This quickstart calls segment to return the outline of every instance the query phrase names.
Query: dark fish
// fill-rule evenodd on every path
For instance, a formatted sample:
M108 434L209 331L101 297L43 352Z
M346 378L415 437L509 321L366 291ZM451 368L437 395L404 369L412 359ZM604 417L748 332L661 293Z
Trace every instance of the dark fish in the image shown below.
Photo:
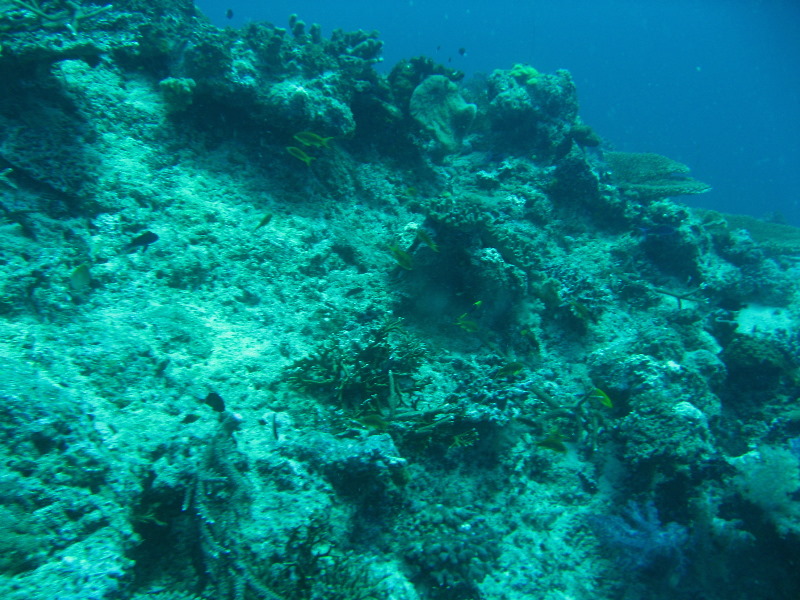
M458 49L458 52L461 57L466 56L466 49L462 47Z
M155 242L159 239L158 235L150 231L145 231L145 232L134 238L124 246L124 252L131 253L137 251L140 247L144 253L151 244Z
M182 419L181 423L186 424L190 424L199 420L201 418L197 415L193 414L188 414Z
M218 393L214 392L210 392L202 402L210 406L214 410L221 413L225 411L225 404L223 399Z
M231 19L233 18L234 14L233 10L229 8L226 12L226 18Z
M362 293L363 292L365 288L363 287L356 287L351 289L344 293L344 297L348 298Z
M508 154L496 151L495 151L485 153L481 160L480 159L479 164L483 164L488 165L491 163L500 163L508 158Z
M272 413L272 431L274 440L277 441L279 440L279 428L277 418L277 412Z

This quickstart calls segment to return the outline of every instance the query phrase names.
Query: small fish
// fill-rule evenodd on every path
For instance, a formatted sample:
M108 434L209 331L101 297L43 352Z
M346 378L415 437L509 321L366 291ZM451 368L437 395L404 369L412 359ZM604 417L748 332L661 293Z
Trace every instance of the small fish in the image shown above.
M203 401L203 403L209 406L214 410L221 413L225 411L225 404L223 399L218 393L214 392L210 392Z
M335 137L323 137L311 132L303 131L305 132L300 132L294 135L293 138L300 143L306 146L319 147L329 147L328 142Z
M396 245L390 245L388 248L398 266L406 270L413 270L413 258L409 253L401 249Z
M456 319L455 324L456 325L465 331L469 333L476 333L479 329L477 322L469 318L468 313L464 313Z
M69 279L69 285L72 290L77 293L82 293L87 291L90 289L92 280L89 267L86 263L82 263L71 272Z
M253 231L256 231L261 228L267 225L271 220L273 216L273 214L271 213L267 213L261 220L257 226L255 227Z
M141 248L143 253L147 251L148 247L159 239L159 236L153 232L149 231L146 231L134 238L125 245L123 249L126 253L132 253Z
M613 403L609 396L602 390L597 388L588 393L588 398L594 399L601 403L604 406L608 408L613 408Z
M193 414L188 414L182 419L181 423L186 424L190 424L199 420L200 416Z
M526 328L520 331L521 336L526 339L532 346L534 350L538 352L540 349L540 344L537 338L535 333L531 330Z
M344 293L344 297L348 298L353 296L358 295L364 292L365 288L360 286L351 289Z
M367 414L355 419L354 420L365 427L378 431L386 431L390 425L380 414Z
M458 51L459 55L463 57L466 56L466 49L462 47L458 49Z
M225 14L226 18L228 19L232 19L234 15L234 11L230 8L228 8Z
M303 162L310 167L312 161L315 160L315 157L309 156L305 151L300 148L294 146L286 147L287 152L292 156Z
M497 379L511 376L515 375L524 369L524 365L520 362L510 362L502 367L493 375L492 379Z
M660 224L649 227L638 227L639 230L644 237L668 237L677 234L677 228L664 224Z
M19 189L16 183L8 177L13 173L13 168L6 168L0 172L0 182L5 184L11 188L16 190Z
M422 229L417 229L416 234L417 239L421 242L429 247L433 251L438 253L439 251L438 246L427 233L427 232Z
M274 441L279 441L279 429L278 416L277 412L273 412L271 422L271 427Z
M561 453L566 453L567 449L562 436L559 432L555 431L550 433L543 439L536 443L537 446Z

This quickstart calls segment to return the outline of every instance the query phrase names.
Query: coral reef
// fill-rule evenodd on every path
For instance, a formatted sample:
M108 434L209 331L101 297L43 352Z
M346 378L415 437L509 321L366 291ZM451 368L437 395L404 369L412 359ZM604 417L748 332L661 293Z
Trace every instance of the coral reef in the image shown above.
M579 117L575 86L568 72L547 73L523 64L471 79L424 56L402 60L385 75L375 69L383 45L375 32L327 32L293 14L285 27L253 22L239 30L215 28L186 0L120 0L114 3L8 0L0 8L0 74L5 86L0 109L0 595L11 600L247 600L704 599L796 600L800 582L793 560L799 554L800 335L798 231L787 226L690 208L674 197L708 189L688 176L688 167L660 155L616 152Z

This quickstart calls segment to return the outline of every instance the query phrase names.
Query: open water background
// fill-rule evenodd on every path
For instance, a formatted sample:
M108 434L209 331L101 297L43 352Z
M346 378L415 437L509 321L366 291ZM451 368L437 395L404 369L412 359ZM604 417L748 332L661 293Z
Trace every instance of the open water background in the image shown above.
M691 205L764 217L777 213L793 225L800 226L800 3L796 0L387 0L197 0L197 4L217 25L239 27L249 21L266 20L283 27L293 12L308 24L319 23L327 37L334 28L379 30L385 45L381 69L388 70L400 59L424 54L469 74L490 72L522 61L548 73L566 67L577 82L583 120L619 150L660 153L690 165L693 176L714 186L709 194L684 199ZM234 17L225 18L229 8Z

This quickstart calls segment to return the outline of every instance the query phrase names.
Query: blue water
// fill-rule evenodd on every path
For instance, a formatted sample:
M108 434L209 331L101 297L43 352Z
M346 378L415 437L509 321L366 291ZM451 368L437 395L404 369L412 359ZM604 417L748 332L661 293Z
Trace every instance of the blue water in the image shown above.
M714 186L710 193L686 199L691 205L764 217L777 212L793 225L800 225L800 2L796 0L603 0L513 1L397 0L375 1L273 0L258 3L245 0L200 0L196 3L217 25L238 27L250 21L265 20L284 27L291 12L309 23L320 23L326 36L335 28L379 30L385 43L383 69L388 70L401 58L426 55L471 74L526 62L545 72L566 67L577 82L583 120L619 150L660 153L690 165L693 176ZM227 9L234 11L231 20L226 18Z

